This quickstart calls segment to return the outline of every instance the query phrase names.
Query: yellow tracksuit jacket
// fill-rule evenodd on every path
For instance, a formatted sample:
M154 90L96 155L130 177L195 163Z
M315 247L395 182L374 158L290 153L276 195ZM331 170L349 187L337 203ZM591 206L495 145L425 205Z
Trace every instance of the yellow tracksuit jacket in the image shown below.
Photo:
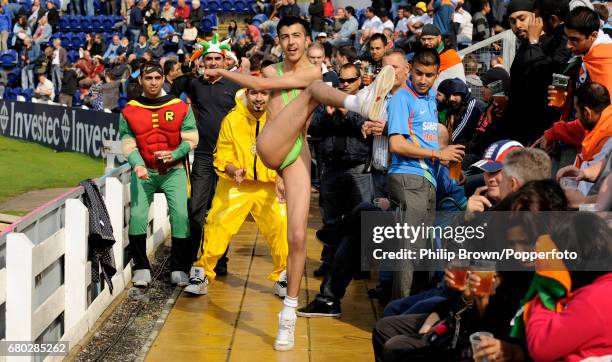
M203 267L206 275L213 281L216 275L213 270L218 260L224 253L232 236L238 232L246 217L250 213L270 246L273 264L273 271L267 278L276 282L285 269L288 250L287 237L287 221L285 205L278 202L275 191L276 171L267 168L256 155L256 137L264 126L266 117L265 113L258 119L249 112L244 89L236 93L236 105L223 120L215 151L213 165L220 176L206 221L204 236L198 252L198 259L193 265L197 267ZM228 163L246 170L245 180L239 186L224 172Z

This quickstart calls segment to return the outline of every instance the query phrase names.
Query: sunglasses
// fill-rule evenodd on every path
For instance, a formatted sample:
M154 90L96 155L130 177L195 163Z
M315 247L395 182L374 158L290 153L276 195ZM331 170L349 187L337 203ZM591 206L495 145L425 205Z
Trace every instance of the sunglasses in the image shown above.
M342 84L347 83L351 84L360 79L359 77L356 77L352 78L339 78L339 83Z

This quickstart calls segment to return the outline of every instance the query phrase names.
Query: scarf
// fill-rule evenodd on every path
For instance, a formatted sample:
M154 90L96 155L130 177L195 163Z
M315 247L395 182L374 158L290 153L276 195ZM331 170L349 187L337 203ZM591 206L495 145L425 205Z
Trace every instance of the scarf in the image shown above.
M585 83L589 80L599 83L606 87L611 94L612 92L612 72L609 71L612 67L612 39L600 30L597 38L590 49L587 54L583 56L581 68L579 72L578 82L579 86Z
M576 158L575 166L578 167L585 161L590 161L600 152L604 145L612 135L612 106L608 106L601 114L599 120L594 128L586 133L585 137L582 142L582 149L580 154Z
M524 340L526 335L525 329L535 297L538 297L546 309L559 313L564 309L568 299L571 297L571 278L566 266L562 260L554 259L550 260L536 260L536 272L529 289L525 297L521 302L522 306L512 320L510 336L514 338L519 338ZM536 252L546 252L559 249L549 235L541 235L536 242Z

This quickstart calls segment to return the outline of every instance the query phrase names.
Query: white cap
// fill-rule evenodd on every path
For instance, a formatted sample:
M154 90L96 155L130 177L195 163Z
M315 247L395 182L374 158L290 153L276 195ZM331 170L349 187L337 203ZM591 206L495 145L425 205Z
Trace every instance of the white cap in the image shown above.
M322 32L318 33L316 37L318 38L321 37L327 37L327 34L325 32Z

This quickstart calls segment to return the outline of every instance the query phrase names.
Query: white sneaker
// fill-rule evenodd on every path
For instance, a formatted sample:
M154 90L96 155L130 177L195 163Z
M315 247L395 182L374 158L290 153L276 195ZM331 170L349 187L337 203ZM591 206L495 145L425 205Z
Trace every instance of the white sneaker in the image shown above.
M150 270L148 269L139 269L137 270L133 270L133 275L132 280L133 284L135 287L139 287L146 288L149 284L151 281L151 277Z
M281 319L281 315L279 312L279 324L278 333L274 345L274 349L278 351L288 351L294 348L294 341L295 327L297 318L291 319Z
M190 275L189 284L184 289L185 292L196 295L207 295L207 287L209 282L207 277L204 274L203 268L199 267L192 267L190 271Z
M358 97L361 109L359 113L365 118L372 120L381 120L381 113L384 108L384 102L387 95L391 90L395 81L395 72L393 66L388 65L383 67L376 77L373 83L359 91L356 96Z
M182 271L174 271L172 272L171 273L171 283L176 285L180 287L184 287L188 285L189 283L189 279L186 273Z

